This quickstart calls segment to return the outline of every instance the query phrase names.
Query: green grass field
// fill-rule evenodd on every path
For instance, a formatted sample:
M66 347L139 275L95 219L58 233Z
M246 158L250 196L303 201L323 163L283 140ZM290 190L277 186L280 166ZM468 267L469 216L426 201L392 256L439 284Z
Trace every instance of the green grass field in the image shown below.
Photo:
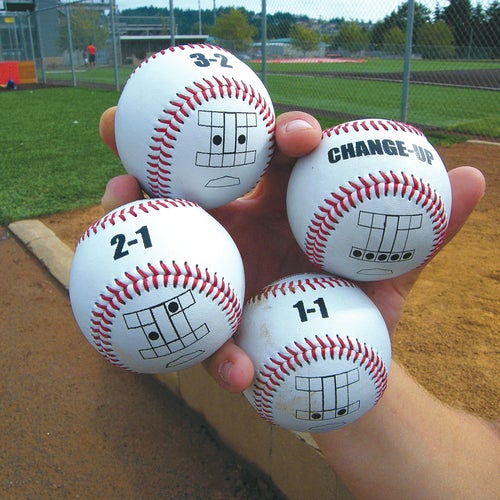
M381 117L399 120L402 85L397 83L342 79L331 79L320 77L286 76L268 75L267 84L273 102L280 104L317 109L317 116L329 111L368 117ZM500 96L498 92L469 89L416 85L411 88L410 92L407 121L412 123L472 134L494 137L500 137L500 119L497 112L500 107Z
M277 109L281 106L295 106L310 109L325 127L338 123L338 115L401 119L402 83L337 78L320 75L326 72L360 72L369 74L376 72L402 72L403 60L373 58L361 63L301 63L269 64L267 83L271 97ZM482 90L432 85L412 85L409 94L407 121L418 125L491 138L500 138L500 119L497 114L500 107L500 92L492 90ZM431 71L498 69L499 65L497 61L440 61L414 60L412 64L412 72ZM77 80L83 83L93 82L114 85L114 73L112 68L97 68L77 73ZM119 76L121 84L125 83L133 68L122 67ZM71 73L47 73L49 79L71 79ZM252 67L259 73L261 64L251 63ZM337 118L332 118L332 112L337 114Z
M391 59L369 58L363 62L299 63L268 63L267 68L269 73L311 73L339 72L354 73L360 72L365 73L403 72L403 59ZM499 65L498 61L484 61L414 60L411 67L413 72L430 71L498 69ZM110 67L99 67L94 69L84 70L80 69L76 71L76 81L114 84L114 70ZM72 75L70 71L53 71L47 70L46 75L49 80L62 80L71 81ZM119 80L123 85L133 70L134 66L124 66L119 68ZM258 73L261 73L261 63L249 62L248 65Z
M118 159L108 150L99 137L98 124L101 113L109 106L116 104L118 96L117 92L78 88L62 88L31 91L4 92L0 96L3 118L0 122L1 147L0 154L0 224L4 225L14 220L39 216L99 203L108 178L125 172Z
M98 203L108 179L124 171L119 161L103 144L98 133L99 117L106 108L117 103L119 95L116 91L82 87L68 87L27 91L3 92L0 96L3 118L0 122L1 145L0 162L0 224L4 225L14 220L40 216ZM400 115L401 84L361 80L276 74L270 71L267 84L278 113L289 107L310 109L325 128L343 121L337 113L343 114L398 119ZM499 92L423 85L413 85L410 90L408 122L440 128L441 132L427 132L432 143L450 142L445 130L479 135L489 138L500 138L500 96ZM113 85L114 75L112 68L96 68L95 70L76 73L79 81ZM366 70L387 71L401 61L384 61L384 70L378 62L371 61ZM48 78L71 79L71 73L47 73ZM120 69L120 80L125 82L133 68L129 67ZM429 70L429 65L424 61L418 61L421 71ZM312 66L302 64L299 72L310 71ZM457 63L450 63L449 69L457 69ZM477 68L477 63L463 64ZM340 69L341 64L332 64Z

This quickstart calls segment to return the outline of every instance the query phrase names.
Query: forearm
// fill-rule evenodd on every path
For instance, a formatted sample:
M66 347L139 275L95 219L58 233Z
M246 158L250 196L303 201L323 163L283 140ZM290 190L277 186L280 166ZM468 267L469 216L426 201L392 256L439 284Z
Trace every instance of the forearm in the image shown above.
M393 362L387 390L377 406L354 423L338 431L313 435L329 463L344 481L352 493L360 498L451 498L497 499L500 492L500 441L499 434L493 425L460 411L445 406L419 386L398 364Z

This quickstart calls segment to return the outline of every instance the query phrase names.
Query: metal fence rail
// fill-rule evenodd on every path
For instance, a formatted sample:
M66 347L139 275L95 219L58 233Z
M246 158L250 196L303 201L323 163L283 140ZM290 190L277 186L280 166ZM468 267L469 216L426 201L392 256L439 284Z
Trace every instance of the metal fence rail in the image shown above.
M251 36L244 39L232 39L221 31L221 20L231 13L226 9L213 9L214 0L200 0L204 7L183 17L181 2L171 0L177 16L171 16L168 8L155 11L154 15L124 15L115 0L103 1L88 0L66 3L55 0L38 0L34 12L0 12L0 62L34 60L39 82L72 85L104 85L119 90L133 67L149 54L172 44L204 42L208 40L236 53L255 68L266 83L278 110L300 107L324 118L326 123L370 115L381 108L385 118L400 119L424 126L500 140L500 125L498 115L500 107L500 4L496 1L483 1L467 10L458 8L465 2L448 0L448 5L432 0L397 2L390 14L380 14L369 1L356 2L321 0L303 0L302 15L275 12L274 0L242 0L244 22L250 26ZM89 62L87 47L92 44L97 47L95 66ZM343 11L350 5L349 18L334 14ZM293 97L298 88L305 89L299 101ZM374 106L381 101L387 101L385 108Z

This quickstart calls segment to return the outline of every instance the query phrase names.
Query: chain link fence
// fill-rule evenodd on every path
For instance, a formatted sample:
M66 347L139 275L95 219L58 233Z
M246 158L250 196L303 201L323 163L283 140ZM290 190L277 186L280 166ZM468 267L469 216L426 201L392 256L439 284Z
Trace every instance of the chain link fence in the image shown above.
M174 1L174 17L167 8L157 9L149 7L122 12L119 2L90 0L62 4L57 0L37 0L34 11L18 12L0 11L0 68L13 61L32 61L36 80L44 84L97 85L120 89L133 67L150 54L173 44L206 42L218 44L235 53L256 70L265 82L278 111L303 108L318 117L324 126L359 117L381 117L408 121L424 128L500 140L500 44L500 5L499 1L480 1L474 5L468 0L432 0L395 2L392 10L382 12L376 3L317 0L290 2L291 12L276 12L278 1L247 0L234 8L215 7L213 0L200 0L198 9L185 9L180 1ZM92 46L96 47L95 64L92 55Z

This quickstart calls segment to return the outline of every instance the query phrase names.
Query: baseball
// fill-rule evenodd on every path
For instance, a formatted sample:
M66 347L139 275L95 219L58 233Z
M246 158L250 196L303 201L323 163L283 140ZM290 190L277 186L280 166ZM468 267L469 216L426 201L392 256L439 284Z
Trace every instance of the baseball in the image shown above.
M385 390L391 359L391 343L385 323L378 310L368 297L352 282L331 275L303 274L281 279L266 287L245 304L240 329L235 338L237 344L247 352L256 367L253 384L243 393L256 410L267 422L292 430L303 432L321 432L340 428L356 420L376 404Z
M223 205L249 192L266 171L274 149L274 133L275 117L272 104L266 89L256 74L244 63L225 49L206 44L178 46L163 50L142 62L129 77L118 102L115 121L115 136L119 156L126 170L137 178L146 192L151 196L189 199L208 209Z
M129 203L106 215L87 229L78 241L70 273L69 290L71 305L77 324L90 344L108 361L114 365L131 371L143 373L161 373L180 370L195 365L210 355L234 334L240 322L244 289L244 269L238 249L225 229L196 203L178 199L150 199Z
M399 122L379 119L348 122L323 131L320 146L309 155L297 161L290 178L287 195L287 208L290 225L296 239L310 261L321 269L351 279L366 281L387 279L401 275L426 263L442 245L448 224L451 206L451 189L446 169L437 152L420 130L413 126Z

